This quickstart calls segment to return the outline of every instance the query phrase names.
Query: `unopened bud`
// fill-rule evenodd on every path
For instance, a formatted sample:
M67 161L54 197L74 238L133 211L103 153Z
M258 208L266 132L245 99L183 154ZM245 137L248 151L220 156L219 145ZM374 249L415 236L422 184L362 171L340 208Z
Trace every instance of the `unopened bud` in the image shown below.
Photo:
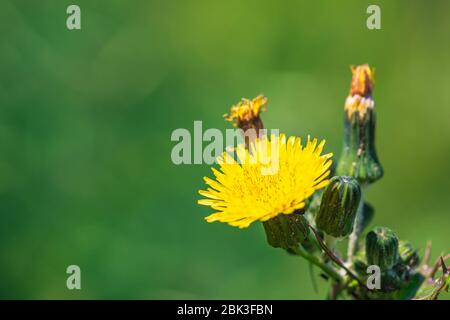
M391 268L397 263L398 259L398 239L393 231L386 227L376 227L366 235L366 256L368 265L378 265L382 271Z
M375 113L374 108L375 104L372 95L374 84L374 70L367 65L352 67L352 79L350 93L345 102L344 129L344 146L337 170L337 174L351 176L355 178L362 184L371 183L381 178L383 174L383 169L378 159L375 147Z
M337 237L343 237L348 235L352 232L355 219L361 196L361 190L357 181L350 177L346 177L336 176L331 179L329 184L324 191L320 207L316 217L316 224L319 229L332 236Z
M399 255L403 263L411 267L414 267L418 265L420 261L417 251L411 244L410 242L401 240L399 243Z

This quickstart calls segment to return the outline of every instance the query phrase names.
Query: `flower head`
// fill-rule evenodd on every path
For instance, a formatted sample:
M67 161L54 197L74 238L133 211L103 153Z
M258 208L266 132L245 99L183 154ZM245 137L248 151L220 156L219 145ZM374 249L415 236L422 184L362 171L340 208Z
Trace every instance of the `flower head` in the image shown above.
M267 98L262 95L260 95L255 98L251 100L243 98L238 104L234 105L230 108L229 114L224 115L225 120L232 122L234 126L242 129L245 131L251 129L259 130L263 128L262 122L259 116L261 112L267 110Z
M366 65L352 66L352 76L350 92L345 102L344 113L344 145L342 154L337 167L337 174L341 176L350 176L357 179L360 184L365 185L372 183L383 176L383 169L377 155L375 144L375 130L376 126L375 107L375 103L372 94L374 87L374 69Z
M352 73L352 78L349 96L347 98L345 105L345 110L349 118L350 118L356 111L360 118L364 118L365 115L368 109L373 109L374 105L374 102L372 98L372 93L374 86L374 78L375 70L365 63L364 65L353 66L351 67Z
M205 218L209 222L220 221L241 228L245 228L255 221L266 221L280 214L291 214L305 206L305 200L317 190L324 187L328 184L327 178L331 164L331 154L320 155L325 143L324 139L318 144L317 138L311 141L309 137L305 147L301 146L301 138L293 137L286 139L285 135L268 137L264 134L261 138L257 138L250 146L250 151L242 145L238 146L236 151L238 162L230 154L224 153L218 160L220 171L212 168L216 180L205 177L205 182L211 187L206 190L200 190L199 193L206 198L198 201L199 204L209 206L217 211Z

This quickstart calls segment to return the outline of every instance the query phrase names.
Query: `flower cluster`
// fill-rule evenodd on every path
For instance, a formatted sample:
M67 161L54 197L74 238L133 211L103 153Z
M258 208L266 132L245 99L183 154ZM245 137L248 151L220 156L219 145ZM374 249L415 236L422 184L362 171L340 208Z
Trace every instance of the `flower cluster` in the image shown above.
M332 153L323 153L325 141L308 138L304 145L299 137L280 135L267 135L261 132L264 126L259 114L267 107L267 98L261 95L251 100L243 99L231 108L225 118L244 133L250 130L257 130L257 136L229 152L223 153L217 160L219 168L211 168L215 178L204 177L208 189L198 191L204 198L197 202L216 211L205 218L207 222L219 221L242 229L257 221L262 222L269 245L302 257L320 269L323 278L329 279L331 288L328 297L332 299L405 299L422 298L435 299L450 285L450 271L445 265L445 260L450 256L442 257L433 266L429 266L429 251L421 265L417 250L407 241L399 240L394 232L386 227L377 227L365 232L374 215L374 209L363 197L365 187L382 178L383 170L377 155L375 145L375 104L372 96L374 87L374 70L366 64L352 67L352 77L349 94L344 104L344 129L343 150L336 168L336 172L332 172ZM335 245L339 241L348 241L347 255L341 253Z

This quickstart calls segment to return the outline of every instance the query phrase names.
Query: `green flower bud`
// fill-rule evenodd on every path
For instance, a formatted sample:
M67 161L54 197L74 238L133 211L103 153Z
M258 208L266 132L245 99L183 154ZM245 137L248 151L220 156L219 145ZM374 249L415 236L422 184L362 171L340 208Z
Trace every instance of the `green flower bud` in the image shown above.
M375 147L375 120L374 101L372 97L372 92L374 84L373 74L374 70L367 65L352 67L353 76L350 93L345 104L344 127L344 142L343 151L337 169L337 174L349 176L356 178L362 184L371 183L381 178L383 174L383 169L378 159Z
M287 214L281 214L267 221L263 222L263 224L268 243L273 247L287 249L296 247L306 239L309 231L307 222L303 215L298 213Z
M399 255L403 263L411 267L414 267L418 265L420 261L418 254L416 249L414 249L410 242L401 240L399 243Z
M316 217L316 224L319 229L332 236L337 237L343 237L349 235L352 231L358 207L361 197L361 190L357 181L354 178L337 176L331 179L329 184L324 191L320 207Z
M369 265L378 265L382 271L391 268L397 263L398 259L398 239L393 231L386 227L376 227L366 235L366 253L367 261Z

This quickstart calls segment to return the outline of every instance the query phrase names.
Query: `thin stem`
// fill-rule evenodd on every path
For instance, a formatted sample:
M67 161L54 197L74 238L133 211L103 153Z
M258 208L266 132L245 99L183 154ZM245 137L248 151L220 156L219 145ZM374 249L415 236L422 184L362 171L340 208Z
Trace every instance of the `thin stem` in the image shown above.
M337 257L334 254L326 245L316 230L310 225L310 228L314 234L320 246L331 260L335 262L335 263L346 271L349 275L351 277L358 282L358 284L365 288L366 288L365 284L349 269L348 269L342 261Z
M296 253L296 255L300 256L306 259L306 260L320 268L322 271L338 283L342 283L342 277L335 269L328 265L319 260L320 259L313 255L307 252L303 247L299 246L291 249Z
M429 278L431 266L429 265L431 257L431 252L432 244L431 240L428 240L426 246L424 256L422 260L421 267L420 266L421 272L426 278Z
M427 241L425 252L423 260L423 264L427 266L428 266L430 261L431 255L431 253L432 243L430 239L429 241Z
M362 227L364 211L364 200L362 195L358 207L357 212L354 224L353 231L350 235L349 238L347 254L347 260L351 266L353 261L353 257L355 253L358 249L358 241L362 231Z
M434 279L435 275L439 269L441 267L445 268L445 261L450 258L450 254L447 254L445 257L441 256L440 256L437 258L433 268L430 272L428 277L432 279Z

